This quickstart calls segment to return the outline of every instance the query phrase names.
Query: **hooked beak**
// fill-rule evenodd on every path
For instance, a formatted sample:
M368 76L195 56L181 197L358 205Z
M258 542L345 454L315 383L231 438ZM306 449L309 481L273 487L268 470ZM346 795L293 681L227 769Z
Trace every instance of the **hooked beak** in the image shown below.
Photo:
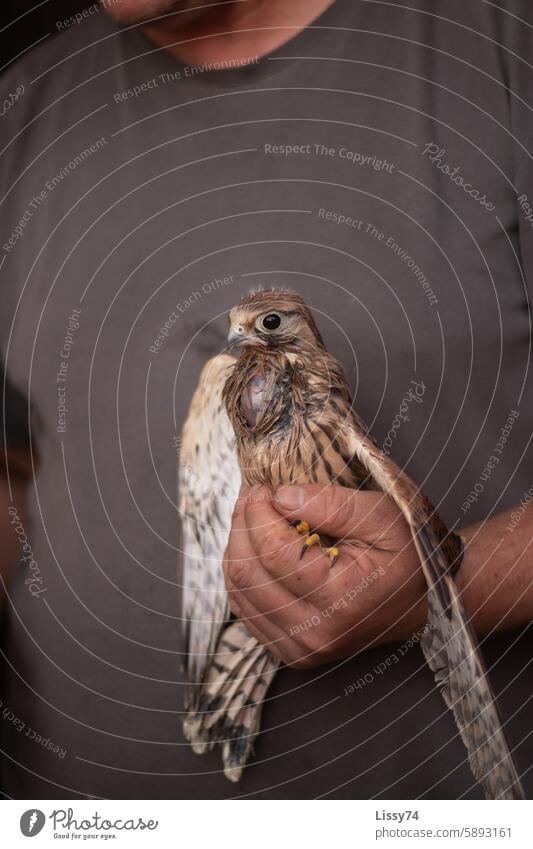
M243 345L248 339L244 333L244 328L240 327L231 327L228 334L227 341L229 346Z

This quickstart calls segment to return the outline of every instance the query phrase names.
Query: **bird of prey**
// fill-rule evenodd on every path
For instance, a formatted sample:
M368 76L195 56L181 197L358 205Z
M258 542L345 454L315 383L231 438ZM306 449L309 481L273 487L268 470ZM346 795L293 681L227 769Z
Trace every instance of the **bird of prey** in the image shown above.
M298 293L273 289L250 294L231 310L229 340L233 352L211 358L202 372L183 431L179 472L184 635L189 686L183 732L198 754L220 745L225 776L238 782L259 731L263 698L281 662L246 631L244 624L231 618L221 566L240 484L265 484L273 490L284 484L320 483L387 492L400 509L408 523L427 585L428 621L421 647L465 745L471 769L489 799L523 798L523 792L494 696L487 677L475 635L456 588L454 577L464 554L460 537L448 530L426 497L390 458L381 452L354 410L349 389L340 363L327 350L309 307ZM333 567L343 541L329 541L325 547ZM323 543L316 533L308 533L304 548ZM299 531L310 531L302 515Z

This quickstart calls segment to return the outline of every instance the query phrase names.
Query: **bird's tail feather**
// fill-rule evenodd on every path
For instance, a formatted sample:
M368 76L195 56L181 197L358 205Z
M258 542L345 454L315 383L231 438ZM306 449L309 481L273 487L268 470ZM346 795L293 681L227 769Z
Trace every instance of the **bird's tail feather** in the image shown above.
M486 673L478 642L454 580L462 559L462 544L457 535L448 530L430 503L391 459L381 453L355 421L352 446L354 453L372 476L378 487L391 496L408 521L427 584L428 624L421 642L423 652L446 704L453 713L461 738L466 747L471 770L489 799L523 799L524 793L495 698Z
M197 754L201 754L211 749L217 744L221 745L225 775L230 781L239 781L243 769L253 749L253 744L259 731L262 706L269 686L280 662L252 637L240 622L234 622L223 631L215 653L209 665L206 680L196 690L190 700L189 711L184 722L184 734Z
M422 639L421 646L428 664L435 676L435 680L449 709L453 712L461 737L467 749L470 766L475 777L480 782L488 799L524 799L524 794L496 700L487 676L477 639L452 577L446 569L447 563L442 556L441 541L427 524L413 533L428 583L428 626Z

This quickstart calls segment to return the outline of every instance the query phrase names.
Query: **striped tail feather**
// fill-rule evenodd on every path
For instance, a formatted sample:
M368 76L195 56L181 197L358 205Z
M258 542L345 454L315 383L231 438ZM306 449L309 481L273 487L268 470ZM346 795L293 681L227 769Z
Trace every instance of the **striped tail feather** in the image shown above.
M253 638L241 623L237 621L227 627L221 635L215 652L209 664L205 680L190 700L189 711L183 723L184 735L196 753L201 754L212 749L217 743L221 745L225 776L232 781L237 783L252 751L254 742L259 730L263 702L270 684L279 665L279 660Z
M392 497L408 522L427 585L428 618L427 627L421 642L421 648L447 706L452 712L461 738L466 748L471 771L489 799L524 799L524 792L495 696L490 685L477 638L454 580L463 557L462 542L456 534L448 530L430 503L409 478L386 456L381 452L355 422L352 443L353 451L381 489Z
M279 660L268 651L264 651L254 673L254 681L249 693L240 700L240 705L231 706L227 719L227 737L222 744L222 753L225 775L229 780L238 781L242 773L242 769L252 752L254 743L260 728L262 709L264 698L279 666Z
M525 798L524 793L496 699L489 681L477 639L452 577L446 570L447 562L442 553L442 542L428 523L417 530L414 537L428 582L428 627L422 639L421 646L427 662L433 673L445 702L454 715L460 735L467 749L469 764L474 775L483 788L487 798L505 800ZM448 539L456 535L449 534Z

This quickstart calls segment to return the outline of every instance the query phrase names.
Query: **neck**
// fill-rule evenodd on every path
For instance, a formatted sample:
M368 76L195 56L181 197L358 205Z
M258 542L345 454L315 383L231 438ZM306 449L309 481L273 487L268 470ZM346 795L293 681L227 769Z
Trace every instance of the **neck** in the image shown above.
M206 7L175 14L144 25L143 30L147 37L158 46L167 50L182 62L197 66L229 61L244 62L251 57L259 58L271 52L290 40L307 27L332 4L335 0L238 0Z

